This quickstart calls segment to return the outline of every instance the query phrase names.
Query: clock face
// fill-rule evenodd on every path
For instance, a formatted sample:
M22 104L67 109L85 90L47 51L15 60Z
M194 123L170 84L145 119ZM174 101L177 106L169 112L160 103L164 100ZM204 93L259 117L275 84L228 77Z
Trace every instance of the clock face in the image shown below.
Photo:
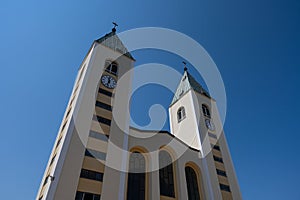
M103 75L105 76L102 76L101 80L104 86L106 86L108 88L112 89L116 87L116 80L112 77L108 75Z
M205 123L208 129L213 130L211 131L215 130L215 127L213 122L211 121L213 120L207 119L206 118Z

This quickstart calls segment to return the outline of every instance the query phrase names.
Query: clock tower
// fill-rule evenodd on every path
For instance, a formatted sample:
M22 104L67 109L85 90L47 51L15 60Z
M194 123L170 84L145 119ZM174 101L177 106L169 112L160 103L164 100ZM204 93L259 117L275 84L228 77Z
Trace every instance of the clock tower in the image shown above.
M126 109L118 106L120 119L117 126L113 118L113 112L115 101L116 87L118 83L118 79L131 69L135 61L117 35L114 27L112 31L99 39L94 41L78 70L78 73L71 96L48 163L44 175L36 200L65 199L90 199L97 200L108 195L113 198L118 192L111 189L106 189L105 182L109 184L110 180L105 181L106 177L105 172L110 173L109 179L113 178L117 183L121 182L121 174L112 173L112 169L106 167L105 162L113 162L114 159L122 159L119 154L115 156L113 152L108 156L110 149L108 141L111 140L117 144L122 146L124 134L115 128L120 126L122 130L129 130L129 114ZM131 79L127 74L127 79L122 78L122 85L119 87L124 99L129 99Z
M219 115L216 102L209 94L196 80L188 71L186 66L184 72L169 108L169 116L171 133L189 146L199 151L198 157L203 161L201 162L203 178L207 179L208 192L213 199L240 199L239 187L237 183L236 177L228 147ZM217 191L221 188L220 192Z

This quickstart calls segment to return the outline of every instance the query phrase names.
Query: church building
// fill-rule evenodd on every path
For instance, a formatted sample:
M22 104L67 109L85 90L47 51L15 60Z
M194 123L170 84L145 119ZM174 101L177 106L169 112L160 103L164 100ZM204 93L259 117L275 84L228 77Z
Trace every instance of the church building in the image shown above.
M216 102L210 95L185 68L177 89L168 109L169 113L170 132L161 130L142 130L130 126L130 115L129 110L132 75L135 60L117 35L115 27L111 32L94 41L80 67L64 116L37 195L36 200L163 200L220 200L238 200L242 199L234 168L218 112Z

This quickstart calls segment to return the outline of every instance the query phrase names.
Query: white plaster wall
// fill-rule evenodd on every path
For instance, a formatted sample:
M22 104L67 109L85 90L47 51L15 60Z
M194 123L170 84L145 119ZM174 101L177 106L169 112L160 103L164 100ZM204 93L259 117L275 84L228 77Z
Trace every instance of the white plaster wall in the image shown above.
M117 57L121 55L119 54L111 60L115 60L119 65L118 81L112 106L113 108L113 118L110 129L109 140L106 159L106 163L102 187L101 200L107 200L116 199L123 200L125 197L125 182L126 174L119 171L119 170L123 171L126 170L128 159L126 152L121 149L128 149L128 138L130 121L129 112L129 107L131 91L132 77L132 72L127 72L132 69L134 65L134 61L125 56Z
M74 108L76 108L76 106L72 106L72 109L70 113L70 119L66 125L64 131L61 143L57 153L56 158L52 165L51 169L50 174L51 175L55 177L54 181L48 181L44 188L43 196L47 199L53 199L53 196L56 190L59 178L61 174L62 168L62 166L64 162L66 153L68 150L73 133L74 129ZM51 159L54 155L56 148L56 144L59 138L60 133L64 123L65 118L66 118L68 107L67 107L58 132L55 144L54 145L42 180L41 183L36 199L38 200L40 195L40 192L43 187L43 183L45 179L50 165ZM79 70L84 64L88 65L93 53L94 48L94 44L93 44L90 49L83 62ZM73 94L76 87L76 85L79 80L79 76L80 72L78 72L73 88L71 95ZM78 83L80 88L84 80L83 77L80 83ZM74 104L75 104L77 100L79 95L74 99ZM71 99L70 97L68 104L68 106L69 106ZM82 76L86 73L86 69ZM79 87L77 91L80 91Z
M194 108L195 108L194 103L192 91L190 90L179 99L179 100L169 107L169 116L171 133L177 137L185 143L194 148L199 150L201 149L199 141L199 133L197 125L197 119ZM185 110L186 118L180 122L178 123L177 117L177 113L178 109L182 106L184 106Z
M148 180L149 188L148 187L149 192L148 197L150 199L159 199L159 193L160 195L159 187L158 156L157 156L160 148L163 147L167 149L173 159L173 164L175 167L174 175L176 180L175 185L177 191L176 195L178 199L187 199L187 188L185 171L185 167L187 163L192 163L196 165L198 169L201 176L199 184L202 189L204 199L221 199L221 195L218 184L216 181L215 190L211 191L210 186L210 181L204 173L206 164L203 159L200 155L200 151L190 148L179 139L174 137L167 133L158 133L154 131L150 132L134 129L130 129L130 134L149 136L149 138L144 136L144 139L133 137L129 139L129 149L136 147L141 147L146 150L146 154L144 156L148 158L146 163L147 167L151 173L147 175L155 178ZM156 198L151 198L154 194Z
M215 169L214 161L213 156L210 150L210 144L209 137L207 134L208 130L206 126L202 111L202 103L208 106L210 110L211 115L211 119L215 126L215 130L210 132L217 135L220 148L227 175L227 176L232 193L233 199L242 199L242 198L235 171L234 167L226 140L224 132L223 127L218 110L217 103L215 100L198 93L195 93L197 97L197 101L199 102L199 114L200 112L199 128L201 137L201 141L205 157L206 157L208 169L208 174L211 178L213 188L218 187L219 189L219 185ZM220 192L214 191L218 195L220 195Z
M98 88L101 75L103 71L106 59L115 60L118 58L121 60L131 60L126 62L120 62L120 72L123 73L125 69L132 67L132 60L123 56L120 58L121 54L101 45L95 45L90 52L85 63L87 63L87 69L83 76L82 81L78 89L78 97L73 107L71 123L67 124L66 128L67 132L65 136L61 150L57 156L57 163L53 166L53 170L52 174L55 176L55 180L50 183L44 195L45 199L75 199L75 196L82 164L91 123L94 112L96 98L98 93ZM121 69L123 63L125 68Z

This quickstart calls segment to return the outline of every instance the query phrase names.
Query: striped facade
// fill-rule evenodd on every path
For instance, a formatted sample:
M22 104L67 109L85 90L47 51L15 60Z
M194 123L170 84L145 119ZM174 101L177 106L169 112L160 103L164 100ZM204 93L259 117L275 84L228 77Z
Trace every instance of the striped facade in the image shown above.
M79 70L70 99L37 195L36 200L62 199L89 200L138 199L142 200L159 199L165 200L186 199L242 199L224 133L211 127L209 123L219 124L219 118L214 111L216 107L215 102L187 71L185 71L169 109L171 131L162 131L140 130L130 126L129 115L125 107L129 103L132 74L122 84L120 90L109 85L111 81L106 84L102 80L102 76L109 76L119 84L120 78L132 69L135 61L117 36L114 30L93 43ZM124 107L116 102L119 93L129 102L124 102ZM114 118L115 114L124 121L119 122ZM204 146L209 147L209 151L204 153ZM119 148L125 150L127 154L122 151L115 151Z

